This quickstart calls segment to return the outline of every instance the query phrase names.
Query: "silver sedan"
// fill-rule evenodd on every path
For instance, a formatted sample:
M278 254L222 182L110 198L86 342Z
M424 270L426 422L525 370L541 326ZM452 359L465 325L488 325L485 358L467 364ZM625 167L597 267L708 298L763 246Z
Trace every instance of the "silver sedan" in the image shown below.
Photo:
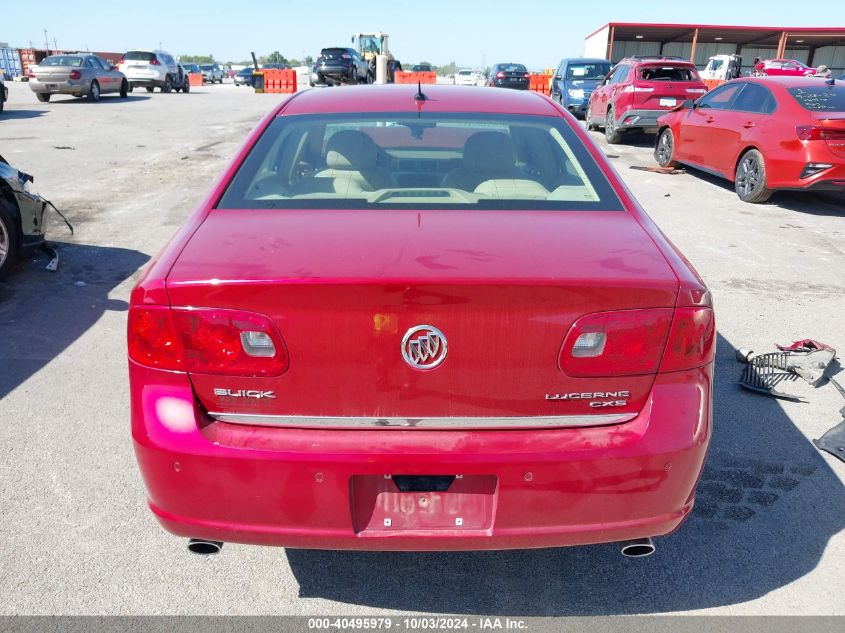
M101 94L118 93L123 99L127 96L129 85L123 73L115 69L113 65L95 55L80 53L49 56L29 70L29 86L40 102L48 102L53 94L67 94L86 98L90 101L99 101Z

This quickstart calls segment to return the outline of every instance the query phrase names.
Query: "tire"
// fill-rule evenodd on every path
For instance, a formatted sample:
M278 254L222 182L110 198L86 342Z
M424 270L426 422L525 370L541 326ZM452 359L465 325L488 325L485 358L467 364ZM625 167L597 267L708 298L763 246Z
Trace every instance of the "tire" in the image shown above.
M613 106L607 111L605 123L605 138L609 144L617 144L621 142L623 133L622 131L618 130L616 126L615 113Z
M592 121L592 107L589 103L585 116L585 120L586 130L591 131L597 129L595 125Z
M48 93L36 93L36 98L37 96L38 101L44 103L49 102L52 95Z
M370 85L374 83L374 79L372 73L368 70L366 78L366 82L369 86Z
M0 281L8 275L18 258L19 254L19 237L16 219L10 208L9 204L6 200L0 199Z
M654 156L659 166L665 168L674 168L679 164L674 160L675 146L675 141L673 133L670 128L665 128L659 134L655 145Z
M148 93L153 93L154 89L154 87L150 86L145 88Z
M735 182L735 189L738 196L744 202L760 204L767 201L774 192L766 187L766 171L764 158L758 150L752 149L741 156L736 167Z
M185 93L189 93L191 88L190 83L189 77L185 75L184 82L182 88L182 92Z
M127 91L128 93L132 93L134 89L134 87L130 82L128 85L128 89Z
M173 88L173 84L171 76L167 74L164 84L161 89L161 93L170 93Z
M119 94L121 98L127 98L130 88L127 81L123 80L121 84L121 86Z
M89 102L98 102L100 99L100 87L97 81L92 81L89 87L86 97Z

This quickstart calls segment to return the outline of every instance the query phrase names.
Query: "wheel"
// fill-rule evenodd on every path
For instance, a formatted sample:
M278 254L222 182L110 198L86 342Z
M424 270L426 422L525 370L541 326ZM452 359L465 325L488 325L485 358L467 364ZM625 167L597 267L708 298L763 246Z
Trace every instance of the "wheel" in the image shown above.
M674 148L675 142L673 133L670 128L665 128L658 136L654 152L655 159L660 166L664 168L672 168L676 167L678 163L674 159Z
M120 90L119 94L121 98L127 98L128 94L130 90L127 80L123 80L121 84Z
M616 144L620 142L622 138L622 131L618 130L616 124L614 108L612 106L607 112L605 124L605 136L608 143L612 144Z
M773 191L766 187L766 172L764 158L759 151L752 149L745 153L740 159L736 169L735 188L738 197L745 202L754 203L763 203L771 197Z
M130 82L128 85L128 93L132 93L134 89L134 87Z
M372 72L368 71L367 74L366 83L369 84L373 84L374 82L374 78Z
M172 79L168 74L165 79L165 82L161 89L161 93L170 93L173 88L173 84Z
M149 93L152 93L154 91L154 87L146 87L146 91Z
M39 102L45 103L50 101L51 95L52 94L46 93L36 93L36 96Z
M17 260L19 252L19 239L17 225L15 218L7 201L0 199L0 280L6 277Z
M182 86L182 92L185 93L189 93L190 91L190 81L188 76L186 75L184 78L184 82Z
M89 87L89 90L86 96L88 101L92 102L96 102L100 100L100 89L99 85L97 81L92 81Z
M585 122L587 131L595 130L596 128L595 124L592 121L592 107L589 103L585 116Z

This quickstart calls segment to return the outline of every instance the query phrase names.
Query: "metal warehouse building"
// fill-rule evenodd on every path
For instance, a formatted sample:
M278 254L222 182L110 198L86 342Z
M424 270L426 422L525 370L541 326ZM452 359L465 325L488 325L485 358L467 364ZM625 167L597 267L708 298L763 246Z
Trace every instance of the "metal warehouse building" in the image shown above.
M754 59L795 59L811 66L826 65L836 75L845 72L845 27L765 27L676 24L608 23L585 38L584 56L610 59L614 63L625 57L636 55L657 55L676 56L693 61L703 68L711 56L718 54L739 54L743 60L743 70L750 70Z

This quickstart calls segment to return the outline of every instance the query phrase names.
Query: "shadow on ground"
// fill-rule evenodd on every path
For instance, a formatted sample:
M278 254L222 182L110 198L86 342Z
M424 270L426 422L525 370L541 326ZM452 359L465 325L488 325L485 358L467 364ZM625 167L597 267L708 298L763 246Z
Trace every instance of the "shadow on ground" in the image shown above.
M103 94L97 104L121 104L139 102L152 98L147 95L129 94L126 98L122 98L112 92L107 94ZM49 105L57 105L62 106L70 104L85 104L94 105L84 97L80 98L69 95L58 95L58 98L52 98Z
M127 302L108 298L112 289L131 276L150 258L146 255L133 250L66 243L53 243L60 255L60 269L53 274L44 270L49 257L37 251L23 261L5 281L0 283L0 395L1 399L56 357L94 324L105 311L124 311L128 309ZM98 369L81 367L78 371L90 371L93 375Z
M714 402L714 434L694 513L676 534L656 540L658 553L647 559L624 559L614 545L521 551L456 553L374 553L285 550L289 564L300 585L300 595L394 610L463 614L565 615L630 614L701 609L741 603L759 597L801 578L816 566L830 537L845 528L845 501L842 484L810 442L795 427L776 400L741 390L735 385L740 372L733 346L720 336ZM831 412L832 424L839 418Z
M0 116L0 122L7 120L12 120L16 119L20 120L37 118L47 113L47 110L37 110L17 109L11 108L7 105Z

